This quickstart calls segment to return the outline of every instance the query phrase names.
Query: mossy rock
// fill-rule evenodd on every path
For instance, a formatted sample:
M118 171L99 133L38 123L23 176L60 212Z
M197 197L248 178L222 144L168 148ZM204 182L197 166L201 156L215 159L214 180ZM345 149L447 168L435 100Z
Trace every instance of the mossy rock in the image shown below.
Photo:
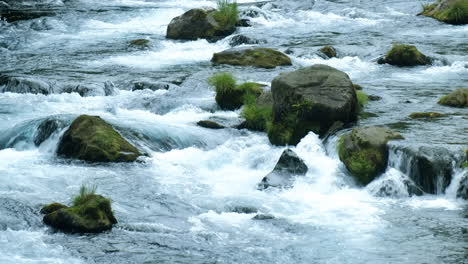
M383 58L379 59L378 63L383 64L387 63L388 64L401 67L409 66L426 65L431 64L432 60L417 50L415 46L411 45L395 44L392 48Z
M49 214L53 212L64 208L68 208L68 207L62 204L58 203L54 203L47 205L43 207L40 211L41 214Z
M236 85L233 89L226 89L222 91L217 91L215 98L218 105L224 110L235 110L243 106L246 100L252 100L248 98L252 96L254 101L256 97L260 95L262 90L260 84L248 82L240 85Z
M239 66L251 66L261 68L265 68L269 69L274 68L278 66L285 66L292 65L291 59L285 54L276 50L268 48L262 48L244 47L242 48L236 48L230 49L214 54L211 61L216 64L225 64Z
M270 124L272 119L272 109L273 101L272 94L269 90L261 93L259 97L254 101L256 102L251 102L245 105L241 115L246 120L240 127L255 131L259 131L264 132Z
M140 47L144 48L142 47L149 47L150 45L150 41L147 39L137 39L130 41L130 46Z
M413 119L421 119L425 118L426 119L439 118L448 116L449 115L445 114L434 112L416 112L409 115L409 117Z
M326 46L320 49L320 53L321 52L329 58L332 58L337 57L337 53L334 47L333 47L329 45Z
M468 107L468 88L460 88L441 98L438 102L438 104L454 107Z
M356 91L361 90L363 90L363 87L361 85L357 84L354 84L353 82L353 87Z
M338 143L338 152L340 160L344 163L346 167L359 183L363 185L366 185L372 181L380 173L384 171L387 165L388 159L388 152L387 141L395 139L404 139L401 135L392 131L388 128L372 126L373 127L368 127L356 128L350 133L341 137Z
M214 9L204 9L196 8L188 11L182 15L172 19L169 25L168 25L166 37L170 39L188 40L205 39L215 39L227 36L235 32L235 24L229 24L223 23L217 19L217 11Z
M273 106L273 120L267 130L270 142L275 145L296 145L305 136L311 131L323 137L328 134L329 129L338 121L347 124L357 120L358 107L357 96L352 83L347 74L329 66L319 64L290 72L282 73L273 80L272 84Z
M64 157L82 160L90 162L131 162L136 160L141 154L138 149L125 140L112 126L97 116L82 115L75 119L69 128L62 137L59 143L57 154Z
M117 223L117 221L114 216L111 207L111 201L103 196L93 194L87 196L82 202L71 207L66 207L58 208L56 203L46 206L40 211L46 213L42 221L47 225L64 232L71 233L97 233L112 229L113 225Z
M436 3L424 6L422 12L418 15L422 15L434 18L442 22L450 24L459 25L468 24L468 1L464 0L438 0Z
M215 129L221 129L225 128L225 127L213 121L207 120L202 120L198 122L197 121L197 125L204 128Z

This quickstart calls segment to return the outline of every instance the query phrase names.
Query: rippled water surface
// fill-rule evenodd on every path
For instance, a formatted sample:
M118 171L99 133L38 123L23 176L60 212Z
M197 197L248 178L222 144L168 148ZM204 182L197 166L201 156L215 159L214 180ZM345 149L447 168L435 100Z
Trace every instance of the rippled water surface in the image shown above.
M403 134L407 140L399 144L441 146L455 152L467 147L468 110L438 106L437 99L456 88L468 86L468 26L452 26L424 17L415 16L426 1L405 0L279 1L264 5L243 4L240 10L256 10L260 15L251 19L253 27L239 28L237 33L268 41L265 46L292 51L293 66L270 70L210 65L212 53L229 48L229 38L211 44L205 40L177 41L165 39L166 28L171 19L194 7L216 6L215 1L179 0L175 1L139 0L71 0L54 2L60 7L56 15L11 23L0 21L0 73L7 75L35 76L56 85L79 84L100 85L110 80L119 90L114 96L82 97L76 93L43 95L0 93L0 263L331 263L431 263L467 264L466 220L461 214L467 202L454 197L463 170L458 172L445 194L416 197L380 198L372 194L379 180L365 188L356 186L335 153L336 136L324 143L311 133L292 149L303 159L309 168L307 175L297 179L291 189L259 191L256 186L274 166L284 148L271 146L265 134L234 129L212 130L196 127L196 121L211 118L236 123L240 112L220 111L215 104L213 91L205 80L217 71L230 71L241 81L269 82L281 72L319 63L329 65L344 71L369 94L383 97L380 101L371 101L365 110L378 116L360 120L359 125L379 124L388 125ZM149 154L142 163L94 165L57 158L54 152L63 129L38 146L34 145L33 138L38 125L47 118L57 118L67 125L79 114L98 115L116 127L130 141ZM99 193L112 198L114 211L119 222L112 231L97 235L68 235L56 232L42 225L41 206L54 201L68 203L82 184L97 184ZM376 60L396 42L415 44L420 51L436 59L434 65L403 68L377 64ZM136 81L161 81L178 84L167 90L130 91ZM409 113L424 111L448 113L449 117L430 121L410 120ZM340 57L326 60L317 54L318 49L329 44L337 48ZM275 216L269 220L252 220L256 213L239 213L238 207L255 207L259 213ZM151 41L150 49L142 50L129 47L129 41L143 37ZM405 175L390 167L381 178L399 179Z

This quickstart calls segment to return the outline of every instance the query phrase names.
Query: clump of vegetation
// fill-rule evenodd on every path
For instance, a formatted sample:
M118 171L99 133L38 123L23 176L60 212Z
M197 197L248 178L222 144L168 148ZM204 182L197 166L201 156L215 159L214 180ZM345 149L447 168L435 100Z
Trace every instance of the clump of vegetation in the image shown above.
M439 118L448 116L445 114L435 112L417 112L410 114L410 116L409 117L413 119L424 118Z
M269 126L271 126L272 114L272 106L258 106L256 103L252 103L245 106L243 110L241 115L246 119L245 123L245 127L252 130L259 131L266 131Z
M262 91L259 84L249 82L239 85L236 84L236 81L233 76L229 73L218 73L208 79L208 83L214 87L215 87L216 95L215 99L219 106L224 110L234 110L239 108L246 103L252 103L259 96Z
M421 15L432 17L440 21L451 24L459 25L468 23L468 2L465 0L456 0L458 1L453 1L445 6L440 6L440 7L436 4L423 5L423 10L421 13Z
M361 111L365 106L368 103L369 99L368 95L364 92L360 90L356 90L356 94L359 107L359 111Z
M87 202L95 196L97 188L97 186L95 185L88 186L84 185L83 184L80 188L79 193L78 195L74 197L73 202L72 201L73 206L78 206L86 203Z
M409 66L426 65L431 63L431 59L420 52L414 45L394 44L391 50L387 52L384 58L379 59L378 63L382 64L387 63L391 65L402 67Z
M232 2L229 0L218 0L217 3L217 10L214 14L214 17L219 24L224 28L229 28L234 27L236 23L239 19L239 13L238 6L236 2Z

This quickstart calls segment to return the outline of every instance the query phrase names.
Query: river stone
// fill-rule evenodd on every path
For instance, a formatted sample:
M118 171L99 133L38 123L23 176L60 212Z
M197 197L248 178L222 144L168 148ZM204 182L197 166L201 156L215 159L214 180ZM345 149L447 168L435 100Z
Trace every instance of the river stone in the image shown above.
M225 127L213 121L207 120L200 120L202 121L198 121L197 124L198 126L211 129L221 129L225 128Z
M290 149L284 150L272 172L265 176L262 180L258 187L261 190L271 187L289 187L294 176L300 175L304 175L307 173L308 169L304 162L295 152Z
M457 198L461 198L467 200L468 200L468 175L464 177L463 177L458 188L457 193Z
M268 48L243 47L241 48L234 48L230 49L214 54L211 61L216 64L225 64L239 66L251 66L261 68L266 68L270 69L279 66L285 66L292 65L291 59L285 54L275 50Z
M329 45L326 46L320 49L320 53L321 52L329 58L332 58L337 57L337 53L335 48Z
M117 223L117 221L114 216L111 207L111 201L108 199L100 195L89 194L83 201L71 207L67 207L56 203L44 207L44 208L40 211L47 214L43 217L43 222L47 225L64 232L75 233L97 233L112 229L113 225Z
M385 64L385 63L396 66L403 67L408 66L427 65L432 63L431 59L420 52L419 52L415 46L411 45L395 44L392 48L384 57L379 59L378 62L380 64Z
M7 77L3 76L5 77L0 78L0 92L8 92L26 94L26 93L37 94L42 94L46 95L50 94L54 92L54 90L51 84L45 81L32 77Z
M394 139L404 139L401 135L390 130L390 129L383 127L372 126L368 127L362 127L353 129L352 132L341 137L338 144L338 152L340 160L344 163L346 167L358 182L363 185L367 185L378 176L378 174L384 171L387 166L388 160L388 152L387 141Z
M460 88L443 97L438 101L438 104L455 107L468 107L468 88Z
M196 8L188 11L182 15L172 19L169 25L168 25L166 37L170 39L190 40L203 39L212 39L218 37L224 37L232 34L235 30L235 25L230 25L222 26L215 18L216 9L204 9Z
M345 73L329 66L318 64L291 72L282 73L272 81L273 109L273 120L271 128L268 132L268 136L272 144L279 145L296 145L305 136L311 131L321 136L326 135L330 127L337 121L347 124L356 120L358 111L356 94L349 76Z
M62 90L63 93L78 93L79 95L83 97L98 96L108 96L113 95L116 93L116 89L114 84L109 81L107 81L103 83L105 84L81 84L75 85L71 84L69 85L65 85Z
M136 148L127 141L109 124L97 116L82 115L73 121L70 127L61 138L58 147L57 154L64 157L82 160L90 162L131 162L136 160L141 154Z
M256 44L265 43L265 41L262 41L248 37L244 35L237 35L233 37L232 37L229 43L231 47L239 46L245 44L251 45Z
M34 141L35 145L38 146L44 142L46 140L54 133L58 130L65 127L66 125L64 121L57 119L49 118L40 123L35 134Z
M154 82L144 81L141 81L133 83L133 86L132 91L148 89L153 91L162 90L168 90L171 86L175 86L171 84L166 82Z
M419 15L422 15L434 18L442 22L451 24L458 25L468 24L468 4L466 0L438 0L433 4L425 6L423 10Z

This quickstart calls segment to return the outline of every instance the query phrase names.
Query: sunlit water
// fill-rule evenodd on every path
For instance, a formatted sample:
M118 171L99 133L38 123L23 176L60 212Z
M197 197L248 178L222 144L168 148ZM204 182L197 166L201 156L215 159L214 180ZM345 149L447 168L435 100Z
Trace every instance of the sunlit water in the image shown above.
M382 101L370 102L366 110L379 116L359 121L361 125L384 124L393 127L405 136L404 144L440 145L455 151L467 146L467 110L443 107L436 104L439 97L468 83L467 26L453 26L415 15L421 10L421 1L277 1L276 8L270 4L259 7L244 5L240 8L256 10L261 16L252 18L253 27L237 29L239 33L267 41L266 46L292 50L293 66L269 70L210 65L212 53L229 48L229 38L213 43L202 40L184 42L165 39L165 31L170 19L193 7L215 6L215 1L74 0L66 2L68 9L55 16L36 19L49 25L45 30L30 29L32 21L0 24L0 71L5 74L32 75L56 84L81 83L102 85L106 81L112 81L120 91L112 96L81 97L77 94L32 95L3 93L0 97L0 263L309 263L466 263L467 236L462 233L468 222L460 215L467 202L454 197L463 171L458 172L445 194L409 198L400 182L405 175L391 167L377 180L365 188L356 186L335 153L336 136L324 144L315 134L308 134L294 150L310 168L306 176L297 178L291 189L259 191L256 186L266 174L271 171L284 148L271 146L265 134L233 129L213 130L196 127L197 120L215 118L236 124L240 112L220 111L214 101L214 93L205 81L216 71L230 71L241 81L269 82L279 73L318 63L330 65L344 71L369 94L382 96ZM68 124L79 114L99 115L119 129L122 134L149 155L141 163L93 165L56 158L55 150L63 128L37 147L32 143L37 127L45 118L54 117ZM54 232L41 223L40 206L54 201L68 203L82 184L97 184L99 193L112 198L114 211L119 222L112 231L97 235L68 235ZM433 66L401 68L377 64L376 59L387 51L394 42L416 44L421 51L437 60ZM133 81L184 81L181 85L158 91L131 91ZM434 111L453 114L449 117L429 122L412 120L406 117L415 111ZM392 198L375 197L375 191L387 180L392 180L402 191ZM329 43L339 50L339 58L325 60L316 54L317 49ZM149 50L129 49L128 42L138 37L152 40ZM255 207L259 213L275 216L270 220L252 220L256 213L238 213L235 207Z

